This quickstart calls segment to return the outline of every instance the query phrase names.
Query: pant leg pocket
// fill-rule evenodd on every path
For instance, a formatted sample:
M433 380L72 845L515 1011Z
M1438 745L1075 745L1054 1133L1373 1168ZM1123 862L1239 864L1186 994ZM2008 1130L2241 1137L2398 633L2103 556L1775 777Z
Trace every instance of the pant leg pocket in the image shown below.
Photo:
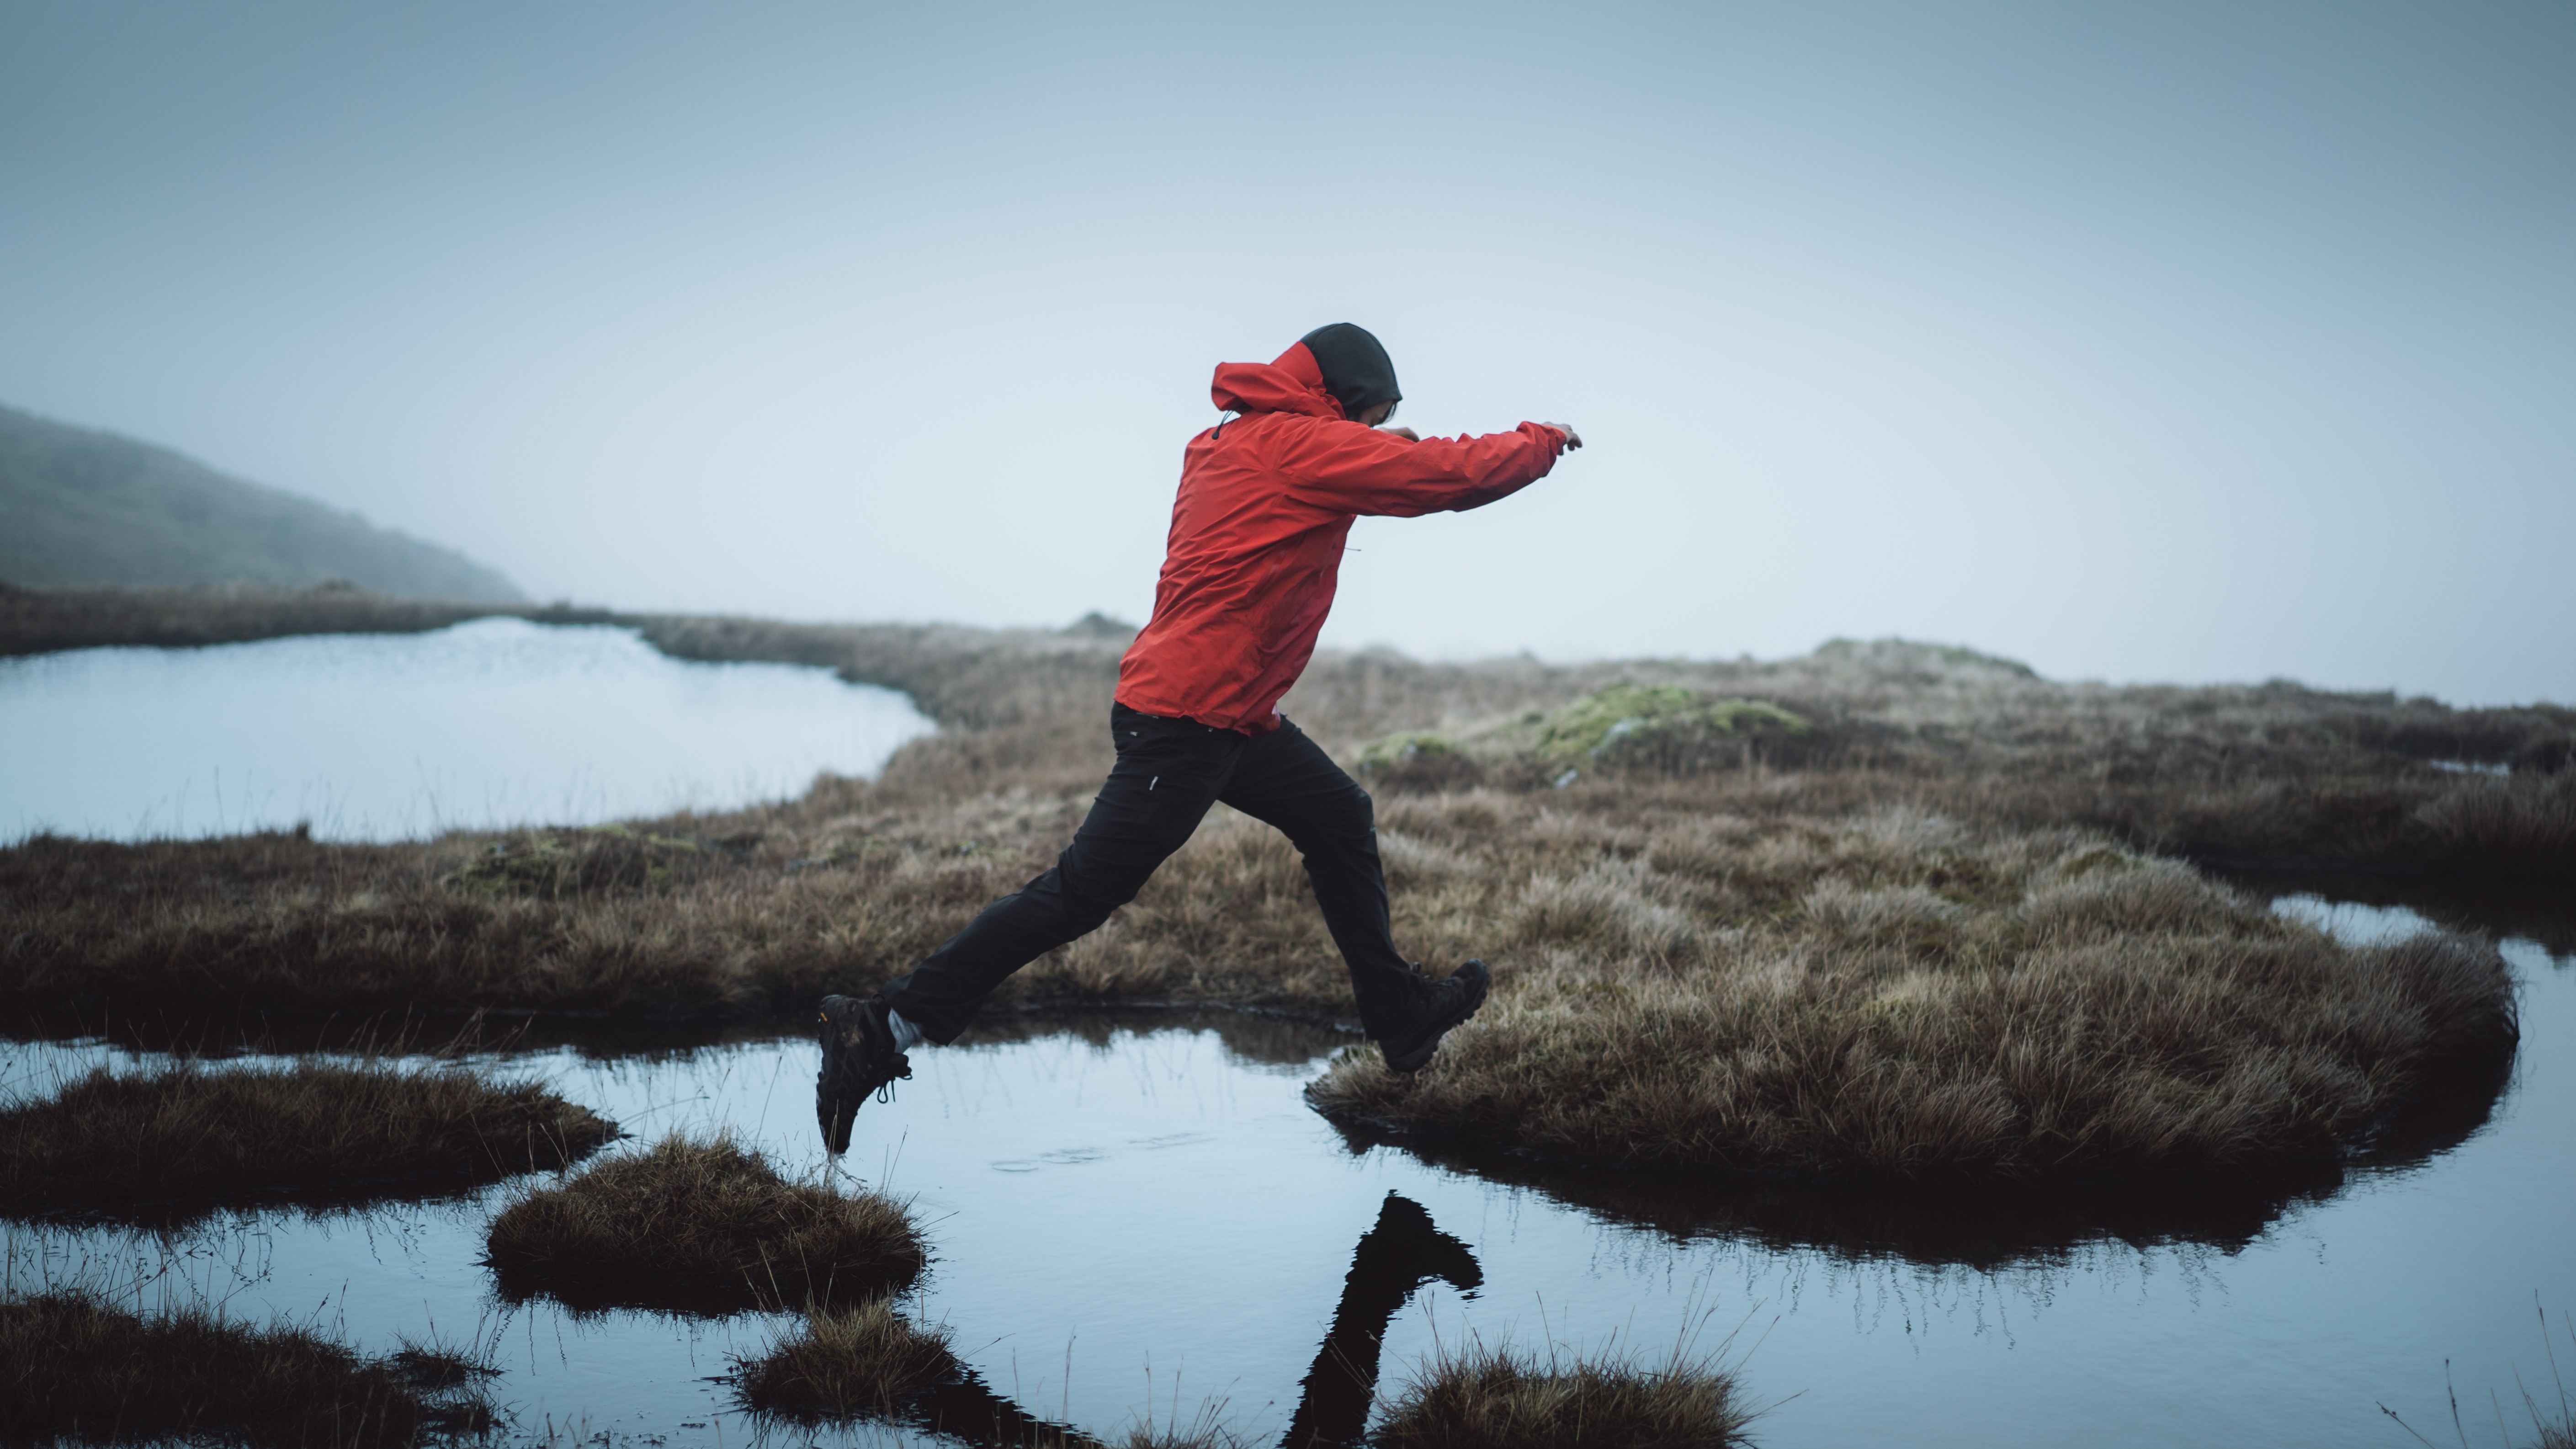
M1167 851L1178 849L1190 837L1216 800L1226 778L1229 760L1213 750L1185 749L1159 753L1147 763L1145 784L1139 801L1142 827Z

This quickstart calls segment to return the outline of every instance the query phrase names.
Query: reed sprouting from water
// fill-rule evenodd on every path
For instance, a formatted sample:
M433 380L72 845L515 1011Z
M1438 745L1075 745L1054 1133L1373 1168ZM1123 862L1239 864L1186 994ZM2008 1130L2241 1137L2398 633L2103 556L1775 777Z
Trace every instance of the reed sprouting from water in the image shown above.
M2521 1409L2532 1426L2526 1449L2576 1449L2576 1394L2572 1396L2555 1349L2555 1338L2563 1335L2576 1352L2576 1321L2562 1314L2560 1335L2552 1335L2545 1306L2534 1301L2550 1380L2544 1387L2516 1372L2514 1376ZM2461 1449L2469 1449L2470 1437L2456 1388L2449 1385L2449 1363L2445 1362L2446 1393L2453 1432ZM2514 1449L2514 1438L2501 1394L2491 1398L2500 1449ZM2378 1405L2381 1412L2427 1449L2443 1448L2383 1402Z

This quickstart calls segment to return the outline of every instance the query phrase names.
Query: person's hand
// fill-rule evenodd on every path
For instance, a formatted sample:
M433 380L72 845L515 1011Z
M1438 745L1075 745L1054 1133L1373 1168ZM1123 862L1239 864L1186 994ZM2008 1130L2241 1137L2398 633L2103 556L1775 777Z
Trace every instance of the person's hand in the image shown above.
M1564 435L1565 442L1564 446L1567 451L1579 449L1583 446L1582 438L1569 426L1561 423L1547 422L1541 425L1555 429Z
M1399 426L1382 427L1378 430L1411 442L1416 442L1420 440L1417 432L1409 427Z

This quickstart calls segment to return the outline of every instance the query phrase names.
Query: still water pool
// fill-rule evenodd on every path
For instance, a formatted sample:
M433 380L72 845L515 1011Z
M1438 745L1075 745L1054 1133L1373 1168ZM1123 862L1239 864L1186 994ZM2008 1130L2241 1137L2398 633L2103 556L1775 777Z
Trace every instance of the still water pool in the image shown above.
M1225 1421L1258 1441L1276 1440L1294 1419L1363 1238L1400 1197L1470 1249L1474 1266L1388 1297L1384 1390L1440 1343L1715 1348L1730 1334L1764 1445L2409 1445L2380 1403L2449 1441L2446 1359L2478 1444L2496 1443L2492 1391L2521 1442L2531 1437L2514 1382L2550 1382L2533 1303L2576 1309L2576 1058L2576 965L2519 940L2505 946L2523 985L2524 1048L2509 1084L2387 1165L2275 1198L1974 1207L1847 1194L1786 1195L1747 1188L1638 1193L1491 1164L1442 1163L1397 1145L1353 1141L1306 1109L1299 1094L1345 1037L1247 1017L1005 1018L968 1046L920 1051L896 1102L864 1107L848 1168L914 1203L936 1256L907 1311L947 1325L988 1388L1031 1414L1105 1434L1220 1400ZM761 1313L714 1321L503 1302L475 1258L506 1185L461 1199L317 1219L289 1209L224 1215L169 1234L11 1222L4 1227L11 1280L138 1284L145 1302L221 1299L237 1314L319 1320L376 1352L431 1334L491 1344L506 1370L495 1391L520 1439L739 1445L756 1433L725 1381L737 1354L758 1354L783 1324ZM483 1058L493 1069L538 1074L646 1140L681 1126L728 1126L805 1171L824 1164L809 1103L815 1050L804 1038L739 1029L689 1040L572 1039ZM141 1065L149 1054L99 1040L9 1045L5 1092L32 1093L92 1064ZM2412 915L2297 898L2280 903L2358 937L2416 928ZM920 1433L875 1428L840 1436L857 1443L922 1442Z
M802 794L818 772L872 775L899 745L934 728L903 695L797 665L688 663L662 655L626 628L545 626L492 618L419 635L312 636L189 649L106 648L0 661L0 842L42 830L100 838L192 837L297 826L333 840L386 840L530 824L576 825L742 806Z

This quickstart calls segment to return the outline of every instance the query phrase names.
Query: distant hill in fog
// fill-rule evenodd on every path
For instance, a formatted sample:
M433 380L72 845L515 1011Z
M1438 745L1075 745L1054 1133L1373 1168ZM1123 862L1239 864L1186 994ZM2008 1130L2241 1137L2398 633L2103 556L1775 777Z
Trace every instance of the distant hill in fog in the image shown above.
M47 587L157 587L233 583L299 587L336 579L400 598L513 602L524 597L507 577L452 550L376 527L360 517L293 494L229 477L176 452L111 433L66 425L0 405L0 582Z

